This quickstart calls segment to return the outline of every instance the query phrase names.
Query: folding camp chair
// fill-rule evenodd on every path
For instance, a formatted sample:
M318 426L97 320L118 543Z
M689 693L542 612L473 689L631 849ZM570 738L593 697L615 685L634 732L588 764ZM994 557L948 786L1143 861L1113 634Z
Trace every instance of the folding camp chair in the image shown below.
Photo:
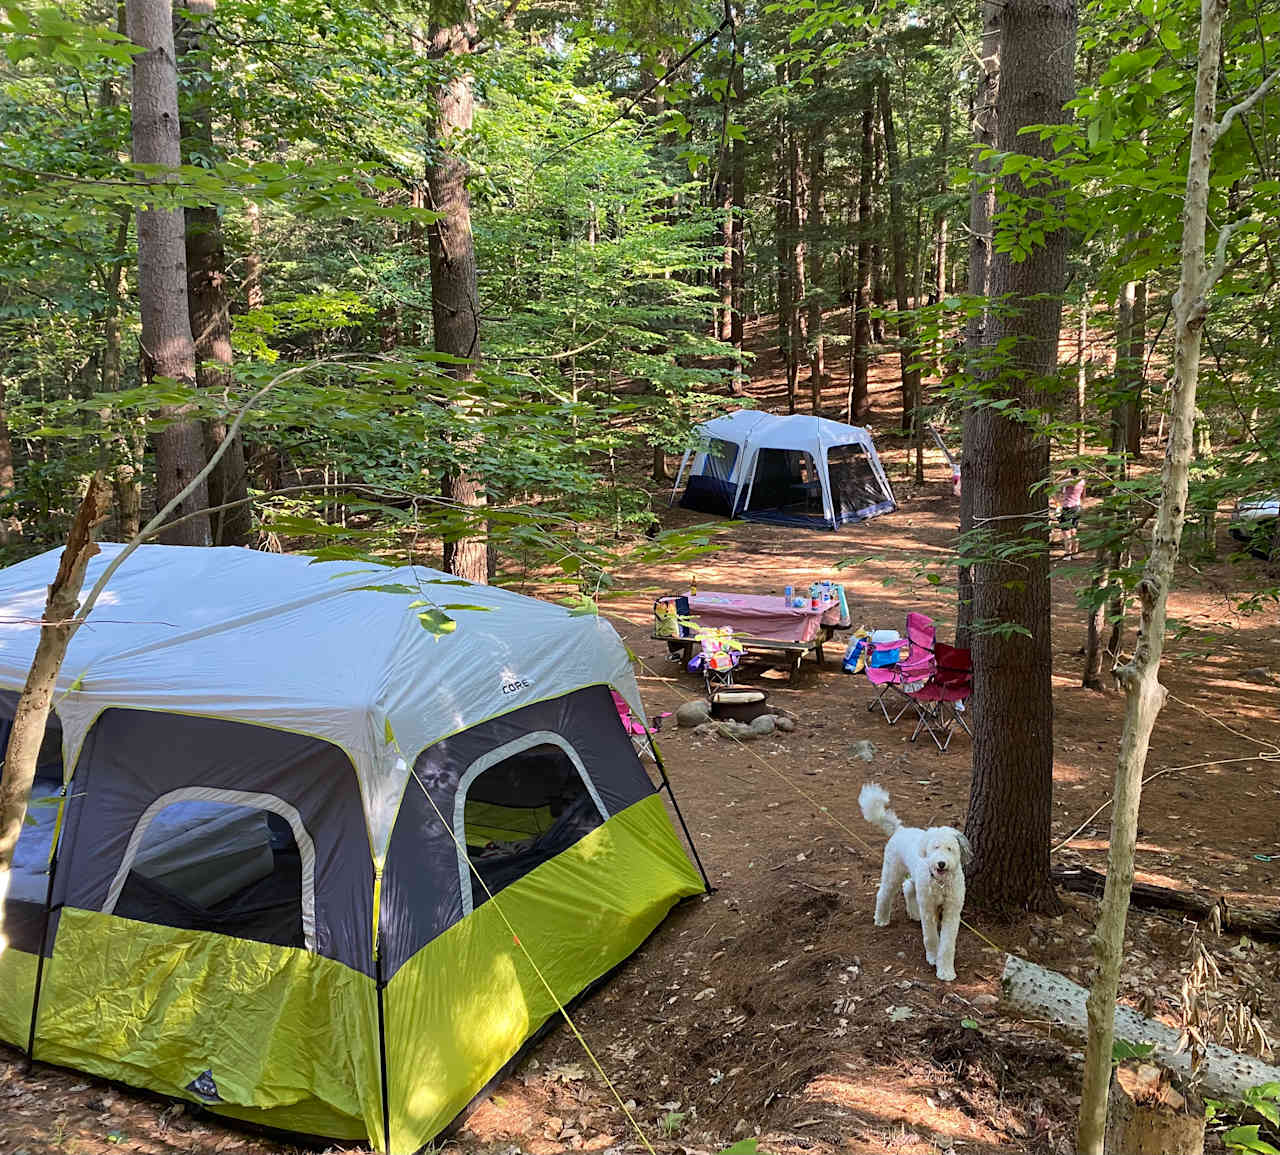
M630 706L620 694L611 690L611 694L621 722L625 731L631 739L634 748L640 757L652 757L651 736L660 730L662 720L670 715L670 711L654 716L654 724L652 728L646 727L642 721L632 713Z
M733 640L733 629L729 627L699 628L696 635L702 649L689 661L688 668L690 672L702 671L709 697L715 688L732 687L734 671L741 660L743 646Z
M912 612L907 615L906 638L879 641L872 635L866 669L867 678L879 691L876 697L867 707L872 712L878 707L891 725L914 705L904 688L924 683L933 672L936 628L932 619L924 614ZM900 707L891 717L889 707L895 697L901 699Z
M939 643L935 643L935 668L923 686L903 690L916 709L918 717L912 741L924 730L929 733L940 751L945 752L957 725L971 735L964 712L966 703L972 692L972 665L970 651Z

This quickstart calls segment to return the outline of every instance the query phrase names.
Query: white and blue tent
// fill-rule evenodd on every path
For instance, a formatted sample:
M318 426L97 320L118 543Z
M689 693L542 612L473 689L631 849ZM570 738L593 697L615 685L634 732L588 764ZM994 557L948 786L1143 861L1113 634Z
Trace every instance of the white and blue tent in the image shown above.
M672 492L672 503L684 482L680 505L703 512L782 524L835 529L845 523L862 521L896 509L896 500L869 433L865 429L818 417L798 414L786 416L741 409L697 426L695 443L685 452Z

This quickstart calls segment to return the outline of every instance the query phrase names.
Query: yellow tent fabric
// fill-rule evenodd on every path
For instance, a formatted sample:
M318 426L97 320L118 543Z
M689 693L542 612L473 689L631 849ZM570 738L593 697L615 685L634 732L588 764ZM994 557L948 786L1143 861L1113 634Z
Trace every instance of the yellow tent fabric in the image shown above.
M335 961L302 950L150 924L68 907L62 912L55 949L45 968L35 1057L181 1098L204 1101L187 1086L208 1070L221 1100L207 1105L280 1127L344 1138L362 1138L382 1114L375 982Z
M652 795L624 810L580 840L574 847L530 872L419 951L391 979L386 990L387 1048L392 1154L415 1151L448 1124L519 1049L522 1044L557 1008L501 916L505 916L561 1003L567 1001L628 956L653 932L679 898L704 892L704 885L678 842L659 795Z
M0 1040L25 1048L28 1037L37 965L37 955L12 948L0 936Z

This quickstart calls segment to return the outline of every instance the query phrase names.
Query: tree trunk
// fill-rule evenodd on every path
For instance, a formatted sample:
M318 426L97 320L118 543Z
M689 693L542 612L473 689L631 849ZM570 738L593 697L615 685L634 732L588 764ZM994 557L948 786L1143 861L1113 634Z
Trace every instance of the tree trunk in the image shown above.
M73 621L79 607L79 597L87 564L99 552L93 533L109 513L112 490L104 475L95 472L72 524L53 584L49 586L39 639L28 675L16 709L0 775L0 878L8 872L22 828L60 666L76 627ZM0 884L0 894L8 889Z
M1127 451L1131 460L1140 460L1142 455L1141 441L1145 406L1145 346L1148 290L1146 282L1139 282L1134 285L1130 332L1130 344L1127 352L1129 367L1129 391L1125 426Z
M933 291L938 301L942 301L947 295L948 217L944 207L940 207L935 214L935 240L933 278ZM942 93L941 121L939 151L940 159L937 194L941 200L948 190L948 159L951 137L951 92L949 84ZM940 379L946 377L946 337L940 330L933 356L937 367L937 375ZM947 40L949 46L952 38L949 30Z
M14 473L11 437L7 421L7 402L3 375L0 373L0 544L8 544L10 540L12 522L16 520L5 507L12 496L14 488Z
M1110 1106L1106 1126L1105 1148L1109 1155L1203 1155L1206 1125L1205 1104L1195 1090L1160 1068L1150 1064L1131 1061L1118 1066L1113 1076Z
M792 124L788 137L788 153L790 194L789 213L789 228L792 238L791 246L792 266L792 311L790 319L790 355L788 365L788 392L790 397L796 392L801 358L809 360L806 269L806 235L808 211L808 179L804 168L800 130Z
M121 208L116 231L113 263L108 272L106 311L104 321L104 349L102 361L101 384L104 393L119 392L122 382L122 312L126 289L126 252L128 232L132 211L126 206ZM141 525L141 488L139 478L143 445L141 434L125 429L112 438L115 463L113 477L118 535L126 541L136 535Z
M719 272L719 312L716 336L723 341L730 341L732 337L733 293L734 221L733 185L730 160L727 154L720 157L720 170L716 181L721 215L722 251Z
M788 412L794 414L796 410L795 376L792 370L793 357L791 327L792 308L795 295L793 291L794 257L791 246L794 242L791 233L791 192L787 117L785 111L780 111L777 129L778 133L775 160L777 179L775 202L775 242L777 266L777 322L779 361L785 377L787 388ZM786 65L779 63L777 67L777 79L780 86L786 86Z
M185 209L185 248L187 267L189 316L195 349L197 386L230 402L233 383L230 315L227 294L226 258L218 209L212 205ZM189 101L186 141L189 165L209 166L214 152L212 124L212 78L202 65L200 55L206 48L203 25L213 17L217 0L187 0L188 21L184 19L178 40L180 67ZM247 472L243 443L237 438L208 477L209 505L219 511L210 517L214 545L247 545L251 537L253 520L248 497ZM208 418L203 424L205 456L211 458L226 435L226 421L221 418ZM239 503L227 509L217 508L234 502Z
M823 251L824 236L825 154L823 143L823 125L811 128L809 154L809 269L807 303L808 322L807 329L810 375L811 402L813 413L820 416L822 411L822 390L825 370L822 305L824 264ZM822 71L818 72L817 86L822 86Z
M261 207L255 202L250 201L245 204L245 213L248 226L249 242L244 261L245 273L242 285L246 308L250 310L259 308L265 303L261 250Z
M985 0L982 5L983 28L981 50L982 70L974 97L972 127L974 141L973 178L970 200L969 295L986 302L990 296L992 233L996 195L990 160L982 159L982 151L995 148L997 137L1000 71L1002 3ZM968 473L973 451L970 410L966 410L963 425L961 456L961 486L959 526L962 539L973 529L973 490ZM969 565L960 565L957 576L957 645L968 649L973 618L972 571ZM980 310L973 311L966 321L965 351L968 375L976 376L989 310L985 302Z
M966 874L968 894L977 907L1055 911L1060 908L1049 877L1049 844L1052 810L1053 723L1048 536L1043 486L1048 480L1048 446L1030 412L1021 419L985 405L969 411L964 488L971 489L973 522L987 530L986 556L973 568L973 620L1005 627L972 631L974 687L972 702L974 768L966 827L975 859ZM1057 227L1022 262L996 252L991 265L991 296L1001 306L993 310L984 333L984 351L1008 346L1007 362L986 377L1022 411L1042 408L1056 381L1068 234ZM1002 17L1002 71L999 99L999 147L1002 152L1052 157L1052 144L1021 132L1026 126L1064 122L1064 105L1074 94L1075 0L1007 0ZM1004 194L1015 198L1022 190L1020 177L1004 177Z
M122 313L127 291L127 251L129 227L134 212L127 204L117 208L118 215L110 265L106 274L106 306L104 316L104 344L101 365L101 388L104 393L118 392L122 386L123 345ZM113 473L118 536L127 539L137 534L140 527L141 509L141 489L140 478L145 438L135 428L124 428L110 438L115 462ZM119 107L122 102L122 87L116 74L111 74L100 86L100 105L104 110ZM117 33L127 35L125 4L118 2L116 13Z
M878 118L874 108L876 94L873 88L869 94L872 104L873 158L871 236L872 298L874 308L871 318L871 330L872 342L879 347L885 343L884 318L887 303L886 276L881 241L885 233L881 199L873 193L882 188L884 181L883 141L877 125Z
M1074 452L1076 456L1082 455L1084 447L1084 420L1086 409L1086 394L1088 378L1088 327L1090 299L1088 285L1082 285L1077 343L1077 376L1074 403L1074 420L1076 424Z
M148 382L157 377L169 378L190 389L195 386L195 354L188 312L183 210L146 208L137 212L138 272L142 330L143 374ZM181 162L176 70L171 0L126 0L128 36L143 50L133 57L132 120L133 162L177 169ZM161 414L174 422L155 436L157 505L163 507L199 473L206 461L201 423L183 419L184 407L162 407ZM159 535L168 544L207 545L211 542L209 518L190 517ZM208 507L207 487L200 484L174 512L179 518Z
M1134 874L1134 858L1142 780L1151 733L1167 693L1159 682L1168 597L1185 517L1202 332L1213 285L1223 266L1229 233L1224 225L1213 267L1206 270L1205 243L1213 147L1222 130L1215 122L1222 25L1227 11L1227 0L1202 0L1197 78L1189 163L1184 200L1180 281L1174 300L1174 373L1168 393L1169 437L1162 469L1160 498L1149 557L1137 590L1141 606L1141 619L1134 656L1116 672L1127 698L1117 766L1106 882L1093 941L1098 970L1087 1001L1088 1033L1078 1139L1080 1155L1102 1155L1118 988L1124 953L1125 924Z
M907 288L906 232L900 182L900 168L896 134L892 112L888 80L885 76L879 83L879 108L885 143L889 194L893 260L893 276L898 314L897 327L902 383L902 428L904 432L914 431L920 421L919 412L921 385L919 368L913 368L916 357L913 325Z
M744 320L745 256L746 170L746 143L740 136L733 141L731 153L732 181L731 195L733 212L731 241L732 249L731 276L732 280L731 307L732 311L730 336L735 352L735 375L732 389L735 395L744 394ZM733 95L736 108L741 109L745 106L744 63L739 54L733 76ZM736 29L741 18L735 5L732 10Z
M473 124L473 99L471 75L460 69L438 89L437 117L434 134L437 143L427 168L428 208L441 215L428 228L434 350L462 359L464 363L447 366L446 371L458 381L471 380L480 357L480 313L466 164L456 150L459 138L470 132ZM447 532L443 553L443 569L466 580L484 585L489 572L486 537L474 533L475 523ZM461 465L445 473L441 493L466 518L474 517L469 511L486 504L481 479ZM470 55L475 32L470 4L463 23L431 30L431 46L438 56L452 55L459 58Z
M857 231L857 260L855 312L855 323L853 337L853 373L850 392L849 421L865 420L870 408L868 372L871 335L870 317L871 299L871 191L874 157L874 91L869 83L861 89L862 106Z

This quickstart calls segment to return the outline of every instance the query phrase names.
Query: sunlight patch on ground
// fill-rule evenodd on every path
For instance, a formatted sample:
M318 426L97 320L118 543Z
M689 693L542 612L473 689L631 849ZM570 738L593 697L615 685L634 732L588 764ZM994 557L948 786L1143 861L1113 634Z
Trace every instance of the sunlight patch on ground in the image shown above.
M934 1097L933 1088L918 1085L912 1080L895 1081L885 1078L884 1073L871 1072L864 1079L853 1075L823 1075L811 1082L804 1091L808 1100L823 1102L854 1112L869 1123L895 1129L905 1127L916 1132L920 1144L894 1145L893 1150L902 1152L935 1151L938 1143L929 1139L929 1134L949 1137L954 1140L999 1144L1000 1136L977 1122L956 1107L946 1105Z

